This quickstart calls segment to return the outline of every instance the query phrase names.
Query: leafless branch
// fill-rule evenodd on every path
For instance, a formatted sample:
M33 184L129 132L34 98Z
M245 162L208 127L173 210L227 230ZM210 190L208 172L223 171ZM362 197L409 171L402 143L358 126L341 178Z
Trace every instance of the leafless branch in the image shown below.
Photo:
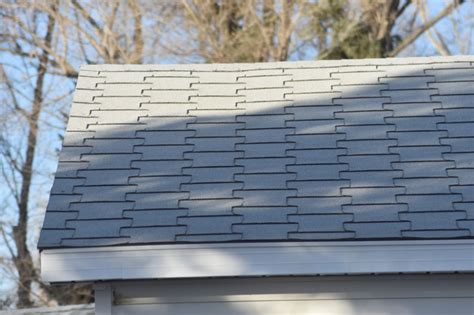
M410 34L394 49L388 54L389 57L393 57L397 55L416 40L420 36L432 27L438 22L451 13L457 7L465 2L465 0L453 0L451 4L448 5L434 17L430 20L425 23L417 29L411 34Z

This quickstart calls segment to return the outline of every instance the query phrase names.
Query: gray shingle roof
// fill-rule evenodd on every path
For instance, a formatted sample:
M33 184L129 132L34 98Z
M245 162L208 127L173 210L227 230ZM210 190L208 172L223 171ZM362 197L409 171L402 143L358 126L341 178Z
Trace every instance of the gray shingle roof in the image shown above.
M474 57L452 57L447 58L426 58L207 65L113 65L83 66L78 81L66 134L39 244L39 248L149 243L277 240L300 240L450 238L474 237Z

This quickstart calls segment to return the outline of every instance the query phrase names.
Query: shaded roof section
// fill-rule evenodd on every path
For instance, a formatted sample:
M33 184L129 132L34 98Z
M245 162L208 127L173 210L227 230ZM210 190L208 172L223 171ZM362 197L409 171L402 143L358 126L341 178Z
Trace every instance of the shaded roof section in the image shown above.
M39 243L39 248L186 242L397 239L428 238L468 238L474 235L474 57L452 57L448 58L423 58L210 65L112 65L82 66L57 171Z

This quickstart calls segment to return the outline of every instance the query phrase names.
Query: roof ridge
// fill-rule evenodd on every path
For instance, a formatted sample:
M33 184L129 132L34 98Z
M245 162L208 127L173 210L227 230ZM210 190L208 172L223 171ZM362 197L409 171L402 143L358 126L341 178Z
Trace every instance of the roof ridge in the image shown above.
M316 68L352 66L381 65L425 64L436 63L474 62L474 56L470 55L457 55L455 56L410 57L408 58L401 57L387 58L347 59L339 60L316 60L294 61L259 62L255 63L214 63L204 64L200 63L182 64L107 64L85 65L80 66L81 71L132 71L136 70L145 71L228 71L232 72L237 71L245 71L275 69L288 68Z

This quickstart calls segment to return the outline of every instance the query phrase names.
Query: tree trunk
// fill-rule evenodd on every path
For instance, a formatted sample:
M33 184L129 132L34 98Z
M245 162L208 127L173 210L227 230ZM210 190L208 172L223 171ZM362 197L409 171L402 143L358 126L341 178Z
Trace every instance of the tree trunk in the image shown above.
M38 60L37 73L33 98L33 104L31 112L28 118L28 139L24 163L21 170L22 182L19 203L18 202L19 214L17 225L13 229L13 234L17 252L14 258L14 262L18 272L19 280L17 292L18 300L17 306L20 308L32 306L33 302L30 295L32 282L36 277L33 261L27 243L28 221L29 199L32 180L32 171L37 143L38 129L38 123L43 103L43 89L49 55L44 49ZM45 47L51 48L52 39L55 23L55 18L49 13L48 18L47 30L44 39ZM57 9L54 5L51 8L53 12Z

